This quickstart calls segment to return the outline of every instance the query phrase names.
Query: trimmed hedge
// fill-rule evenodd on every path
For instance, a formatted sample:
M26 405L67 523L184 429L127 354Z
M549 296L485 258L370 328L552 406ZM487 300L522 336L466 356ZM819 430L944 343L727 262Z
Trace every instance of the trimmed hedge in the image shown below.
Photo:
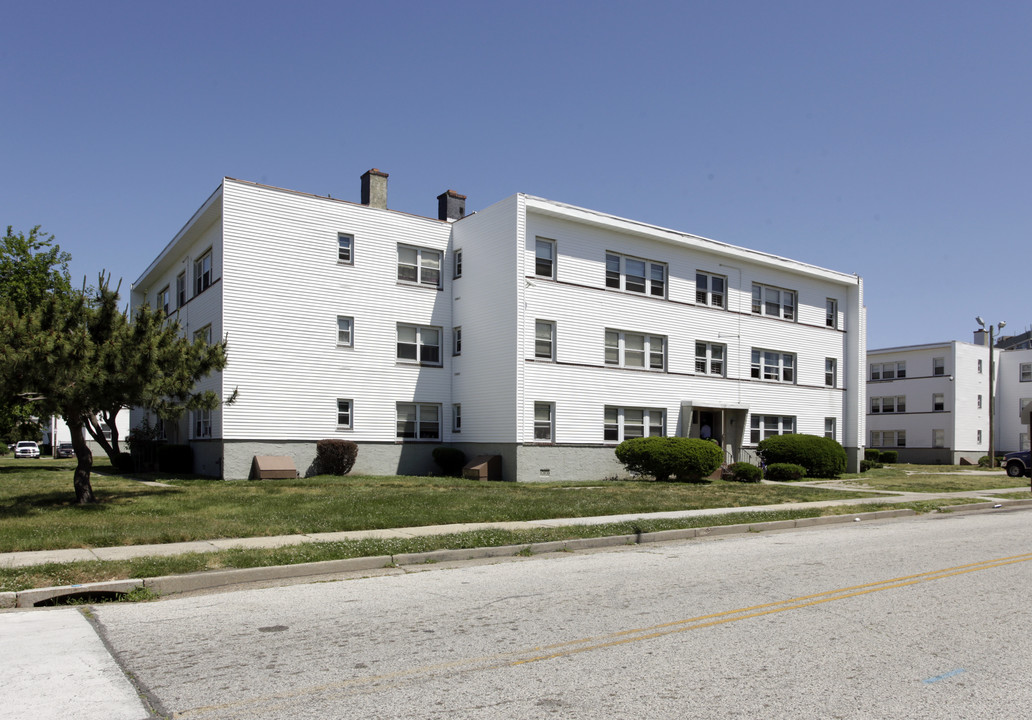
M701 439L677 437L644 437L626 440L614 449L618 460L631 472L637 475L651 477L658 481L666 481L672 476L683 482L700 482L719 468L723 460L723 450L715 443Z
M452 476L461 476L463 467L466 463L466 455L461 449L451 447L442 446L434 448L432 452L432 458L445 475Z
M758 446L758 451L766 464L788 463L802 466L809 478L836 478L846 470L847 454L841 445L833 439L820 436L804 434L785 434L771 437L761 441Z
M317 442L316 451L316 461L320 473L335 475L346 475L352 468L357 458L358 448L356 442L337 439L324 439Z
M806 477L806 469L800 465L788 463L775 463L766 466L764 473L764 477L769 480L780 481L792 481L801 479Z
M881 451L877 449L865 449L864 454L864 459L869 461L876 462L880 461L881 455Z
M738 482L759 482L762 477L762 470L757 466L747 462L737 462L730 465L722 475L722 479Z
M155 460L157 464L158 471L176 474L188 474L193 472L193 450L189 445L175 444L156 444L155 449Z
M880 452L879 462L886 463L894 463L898 462L898 451L892 450Z
M879 462L870 460L862 460L860 464L860 472L863 473L871 469L883 468L883 464Z

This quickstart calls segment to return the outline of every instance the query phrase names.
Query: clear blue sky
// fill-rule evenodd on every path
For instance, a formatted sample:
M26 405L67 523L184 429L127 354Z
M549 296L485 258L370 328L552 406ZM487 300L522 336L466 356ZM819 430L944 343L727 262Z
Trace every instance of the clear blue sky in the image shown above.
M38 223L74 255L73 276L94 278L101 268L131 284L226 176L358 201L360 175L373 166L390 173L389 206L434 217L437 195L449 188L468 195L467 210L477 210L516 192L526 192L805 261L865 278L870 348L970 338L978 314L1020 333L1032 322L1031 170L1032 166L1032 4L1016 2L794 2L281 2L6 2L0 32L0 222L25 231Z

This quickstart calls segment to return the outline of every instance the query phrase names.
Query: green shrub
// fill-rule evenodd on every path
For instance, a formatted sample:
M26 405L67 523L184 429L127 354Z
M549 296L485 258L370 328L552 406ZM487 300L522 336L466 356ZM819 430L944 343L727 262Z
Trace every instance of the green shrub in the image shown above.
M171 444L158 444L155 449L155 455L158 471L176 474L187 474L193 472L193 450L189 445Z
M880 463L894 463L898 462L898 451L893 450L889 450L880 452L879 459Z
M801 479L806 477L806 469L800 465L788 463L775 463L766 466L764 473L764 477L769 480L780 481L792 481Z
M679 481L698 482L718 469L723 459L723 452L717 444L706 440L680 437L648 437L626 440L615 449L617 458L628 470L636 475L651 477L658 481L666 481L673 475Z
M864 454L864 459L869 461L876 462L880 460L881 455L881 451L877 449L865 449Z
M860 464L860 472L862 473L872 469L882 468L883 464L879 462L871 460L862 460Z
M820 436L804 434L789 434L769 437L758 444L758 451L768 465L779 463L788 463L803 466L807 476L813 478L836 478L846 470L847 458L846 452L838 442L833 439Z
M324 439L318 441L316 447L316 461L319 472L324 474L339 475L346 475L352 468L357 458L358 450L357 444L353 442L339 439Z
M753 464L746 462L736 462L727 468L726 472L722 475L723 479L738 482L759 482L762 477L762 472L760 468Z
M466 461L466 455L461 449L451 447L442 446L434 448L432 452L433 459L445 475L452 476L460 476Z

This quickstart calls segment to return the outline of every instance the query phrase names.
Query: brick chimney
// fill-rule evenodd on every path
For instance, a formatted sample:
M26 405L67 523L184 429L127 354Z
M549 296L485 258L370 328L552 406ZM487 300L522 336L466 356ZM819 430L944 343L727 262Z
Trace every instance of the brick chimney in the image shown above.
M374 168L361 175L361 203L368 206L382 209L386 209L387 205L387 190L388 174L375 168Z
M437 197L438 201L438 215L440 220L445 220L452 221L460 219L465 216L465 206L466 196L458 193L452 190L448 190Z

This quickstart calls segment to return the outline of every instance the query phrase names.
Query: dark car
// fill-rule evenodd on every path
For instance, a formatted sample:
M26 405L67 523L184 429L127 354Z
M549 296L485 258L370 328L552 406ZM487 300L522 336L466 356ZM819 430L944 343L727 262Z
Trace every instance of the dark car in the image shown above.
M64 443L59 443L59 444L56 450L56 458L71 458L75 457L75 452L72 443L68 442Z
M1006 470L1008 476L1013 478L1025 476L1032 476L1032 451L1019 451L1008 453L1004 456L1003 464Z

